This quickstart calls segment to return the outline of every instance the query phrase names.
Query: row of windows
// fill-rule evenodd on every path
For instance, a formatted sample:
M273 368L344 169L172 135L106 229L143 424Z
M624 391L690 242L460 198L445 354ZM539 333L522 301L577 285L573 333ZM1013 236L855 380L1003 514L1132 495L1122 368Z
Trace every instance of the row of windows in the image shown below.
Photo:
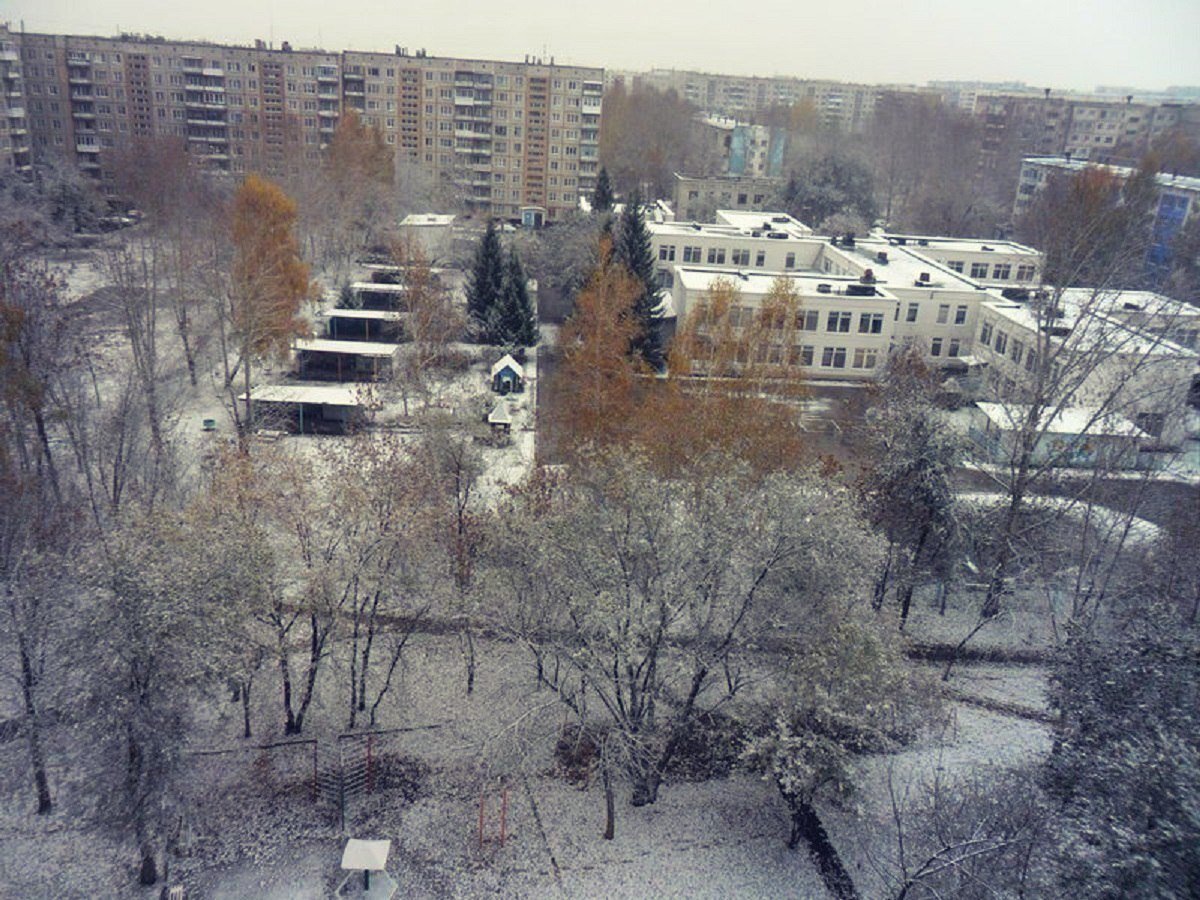
M986 262L972 262L970 268L970 277L977 279L988 279L991 270L991 280L1009 280L1012 276L1013 267L1011 263L1000 263L990 264ZM1030 281L1034 278L1037 266L1026 264L1017 265L1016 276L1016 281ZM947 264L948 268L957 273L964 273L965 265L964 261L949 261Z

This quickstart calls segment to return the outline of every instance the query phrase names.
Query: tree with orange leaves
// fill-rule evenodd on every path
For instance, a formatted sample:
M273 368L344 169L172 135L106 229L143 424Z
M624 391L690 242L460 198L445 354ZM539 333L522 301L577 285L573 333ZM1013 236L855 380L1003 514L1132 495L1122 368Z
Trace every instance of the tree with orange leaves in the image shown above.
M308 326L299 314L301 302L310 293L309 268L302 260L293 230L297 212L295 203L274 183L253 174L246 178L235 195L230 223L233 248L232 274L227 299L227 317L231 338L239 349L236 363L226 369L226 386L232 392L232 382L240 366L246 395L246 417L240 424L242 433L249 434L253 429L253 418L251 366L254 360L270 357L286 357L292 338L308 333Z
M634 305L642 286L613 255L611 238L604 236L601 240L596 268L576 299L574 312L561 330L560 345L564 348L561 374L563 393L559 430L566 442L577 447L587 444L605 445L619 440L626 434L636 406L638 361L628 355L628 348L640 325L632 313Z

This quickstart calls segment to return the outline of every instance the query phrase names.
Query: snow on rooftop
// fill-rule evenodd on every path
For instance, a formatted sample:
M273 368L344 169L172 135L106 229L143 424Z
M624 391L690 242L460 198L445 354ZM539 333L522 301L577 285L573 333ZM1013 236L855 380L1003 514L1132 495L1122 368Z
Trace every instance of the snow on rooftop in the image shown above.
M294 384L260 385L253 388L251 394L253 400L257 402L267 402L355 407L369 405L367 399L374 392L370 385L351 383L339 384ZM238 399L245 402L246 396L243 392Z
M344 340L320 338L296 338L292 348L299 351L342 354L378 358L393 358L399 349L396 344L379 342Z
M503 400L498 402L492 410L487 419L489 424L503 424L512 425L513 418L507 404Z
M836 296L848 297L854 300L884 300L895 301L895 297L883 286L877 283L873 285L875 293L871 295L860 295L847 294L846 288L862 283L856 278L837 277L813 272L770 272L723 269L695 268L676 266L675 271L676 279L687 291L706 291L716 279L722 279L732 282L743 295L764 295L769 293L777 279L784 279L804 295L817 296ZM820 284L830 285L830 290L826 292L817 289Z
M519 377L524 377L524 367L518 362L510 354L506 354L491 366L490 373L493 378L507 366L512 368Z
M335 308L328 308L319 312L319 316L327 318L335 318L402 322L406 317L405 313L393 310L378 310Z
M1108 164L1085 159L1069 159L1062 157L1025 157L1023 163L1055 168L1066 171L1079 172L1089 168L1108 172L1120 178L1130 178L1136 170L1131 167ZM1200 177L1178 175L1161 172L1156 175L1156 182L1160 188L1173 188L1200 192Z
M1056 410L1049 408L1042 410L1037 427L1039 431L1056 434L1103 436L1120 436L1136 438L1151 438L1148 434L1125 418L1114 413L1099 414L1097 410L1084 407L1063 407ZM1009 404L980 401L975 404L994 425L1003 430L1014 430L1023 427L1031 408L1024 404Z
M410 227L449 226L455 221L456 216L452 214L410 214L403 219L400 224L403 227Z
M404 285L370 282L352 282L351 289L356 292L366 292L385 293L402 294L407 292L408 288Z
M342 869L355 870L380 871L385 869L390 850L391 840L365 840L352 838L347 840L342 859L341 865Z

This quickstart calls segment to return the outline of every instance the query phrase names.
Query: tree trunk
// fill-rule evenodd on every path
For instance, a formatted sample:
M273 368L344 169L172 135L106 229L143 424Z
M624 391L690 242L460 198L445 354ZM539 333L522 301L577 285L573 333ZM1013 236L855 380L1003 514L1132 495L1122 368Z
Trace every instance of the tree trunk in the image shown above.
M37 679L30 659L24 647L20 647L20 656L22 675L22 688L27 724L30 755L38 801L38 814L48 814L52 807L52 800L49 788L39 722L34 693Z
M615 799L612 787L607 755L602 752L602 780L605 799L606 817L605 828L603 836L605 840L613 840L615 835Z
M242 707L244 731L243 737L247 739L252 737L250 710L251 706L251 691L253 675L246 678L242 683L240 687L240 696Z
M826 887L837 900L858 900L859 895L851 877L845 868L836 849L833 845L815 809L811 804L794 797L787 798L791 814L792 823L788 845L789 849L795 849L802 839L806 844L810 855L819 872Z

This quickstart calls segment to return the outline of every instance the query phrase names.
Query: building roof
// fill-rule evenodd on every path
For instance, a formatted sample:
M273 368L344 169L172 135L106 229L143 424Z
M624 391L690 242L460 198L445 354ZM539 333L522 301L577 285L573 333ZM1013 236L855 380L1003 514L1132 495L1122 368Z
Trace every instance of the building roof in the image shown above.
M1068 159L1064 157L1025 157L1023 163L1074 172L1078 172L1088 169L1100 169L1120 178L1130 178L1136 171L1131 167L1100 163L1084 159ZM1161 172L1156 175L1156 182L1160 188L1178 189L1200 193L1200 177L1175 175Z
M881 237L890 243L897 244L902 240L906 243L903 245L913 252L920 253L924 250L930 251L939 250L974 253L981 252L992 252L1023 256L1040 257L1041 253L1033 248L1010 240L988 240L926 235L919 235L885 232Z
M716 279L724 279L733 283L743 294L756 296L769 294L777 279L783 278L803 295L816 297L835 296L854 301L876 301L883 300L895 302L896 298L884 286L876 283L874 295L859 296L845 293L848 286L861 284L858 278L838 277L811 272L767 272L759 270L750 270L699 268L675 266L676 281L689 291L706 291ZM822 284L828 284L831 290L824 292L817 288Z
M371 386L352 383L342 384L287 384L255 386L251 392L252 399L257 402L293 404L304 404L353 407L372 405L367 400L373 390ZM247 397L243 392L238 399L244 401Z
M1135 438L1151 438L1148 434L1125 418L1114 413L1100 414L1097 410L1084 407L1064 407L1057 410L1051 408L1043 409L1037 427L1039 431L1051 434L1102 436L1121 436ZM1009 404L979 401L975 404L994 425L1003 430L1012 430L1023 425L1031 407L1024 404Z
M1161 357L1197 358L1196 352L1136 324L1125 321L1125 316L1118 314L1124 292L1080 288L1063 290L1059 295L1058 309L1063 314L1050 319L1046 309L1038 304L1004 299L995 291L987 291L988 299L981 304L981 308L987 310L1017 326L1035 332L1047 325L1069 329L1073 345L1081 352L1102 348L1118 354L1131 354ZM1069 335L1052 337L1054 343L1063 343ZM1178 302L1164 298L1170 305Z
M405 320L408 314L393 310L375 310L340 308L328 308L319 312L319 316L327 318L335 318L397 322Z
M341 340L321 338L296 338L293 343L293 349L300 352L329 353L377 358L393 358L399 350L398 345L380 342Z
M977 282L951 270L942 262L921 256L918 248L892 245L882 238L871 237L856 240L854 248L850 248L840 245L835 248L861 268L871 268L878 282L889 289L917 288L932 291L951 291L972 293L983 289ZM880 252L887 253L887 262L880 262L877 257ZM922 275L929 275L927 281L921 282Z
M494 407L486 419L489 424L504 424L511 425L513 421L512 415L508 408L508 404L501 400Z
M783 211L755 211L731 209L718 209L715 213L716 221L748 231L758 230L771 231L783 231L799 238L813 234L813 229Z
M405 285L369 282L353 282L350 286L353 291L358 292L365 292L386 293L401 294L405 293L409 290Z
M524 371L522 366L510 354L506 354L491 366L490 374L493 378L507 366L511 368L519 377L524 378Z
M442 227L451 225L455 220L456 216L452 214L409 214L399 223L403 227Z

